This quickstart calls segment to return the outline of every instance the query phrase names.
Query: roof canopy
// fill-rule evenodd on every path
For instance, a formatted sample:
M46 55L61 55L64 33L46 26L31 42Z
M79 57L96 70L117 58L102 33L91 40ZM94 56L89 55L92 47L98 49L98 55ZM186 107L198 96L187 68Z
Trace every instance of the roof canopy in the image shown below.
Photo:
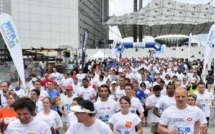
M180 34L187 35L191 33L194 35L208 33L211 26L215 20L215 6L214 8L215 2L208 3L212 0L209 0L172 0L153 0L148 5L136 12L135 12L121 16L113 16L108 19L107 24L112 25L117 25L123 38L126 37L133 37L133 26L134 24L143 26L142 30L144 36L151 36L156 37L160 35L176 34ZM189 4L189 2L193 2Z

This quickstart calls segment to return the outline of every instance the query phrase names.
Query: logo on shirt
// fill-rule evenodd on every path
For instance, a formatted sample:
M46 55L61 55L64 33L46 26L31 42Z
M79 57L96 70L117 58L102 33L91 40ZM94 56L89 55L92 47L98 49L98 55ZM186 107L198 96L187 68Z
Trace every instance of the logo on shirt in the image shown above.
M112 107L107 107L107 110L110 110L111 108Z
M130 121L126 121L125 123L125 127L130 129L132 126L132 122Z
M101 108L98 109L100 110L105 110L105 107L101 107Z
M183 118L174 118L174 122L185 122Z
M187 120L189 122L191 122L193 119L190 117L188 117Z
M137 107L133 105L134 106L130 106L135 109Z

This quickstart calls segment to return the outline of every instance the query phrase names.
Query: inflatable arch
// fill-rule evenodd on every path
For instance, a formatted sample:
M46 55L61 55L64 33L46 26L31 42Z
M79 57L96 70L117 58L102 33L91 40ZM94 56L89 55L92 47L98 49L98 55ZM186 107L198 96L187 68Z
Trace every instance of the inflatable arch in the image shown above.
M113 56L114 54L113 58L115 58L120 59L122 56L122 54L125 48L154 48L156 56L157 57L163 57L165 50L166 46L165 44L161 45L159 43L155 42L137 42L139 43L131 42L125 42L119 43L121 42L114 41L113 44L112 48L113 52Z

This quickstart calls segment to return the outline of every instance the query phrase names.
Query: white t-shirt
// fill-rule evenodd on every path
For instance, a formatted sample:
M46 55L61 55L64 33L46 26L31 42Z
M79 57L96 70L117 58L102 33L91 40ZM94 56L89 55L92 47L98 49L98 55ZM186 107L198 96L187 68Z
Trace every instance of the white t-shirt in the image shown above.
M146 106L155 106L159 100L164 96L162 94L160 97L156 97L154 94L150 96L146 99ZM149 110L149 115L151 122L155 122L158 123L159 122L159 118L153 113L153 109Z
M109 123L113 124L113 129L114 131L119 133L120 134L135 134L135 126L137 126L141 121L139 117L135 114L133 114L129 112L128 114L124 115L120 112L117 113L116 113L109 119Z
M77 91L80 87L80 85L72 83L74 84L72 84L73 90L73 94L76 94L77 96L76 92L77 94Z
M1 98L1 106L0 107L3 107L7 106L6 97L4 96L2 91L0 91L1 93L0 92Z
M95 77L91 79L90 83L95 85L98 86L98 81L99 81L97 77Z
M80 86L82 84L82 80L85 78L86 74L81 73L83 74L78 73L76 76L78 80L78 85Z
M40 92L39 100L42 101L44 99L42 98L49 97L49 95L47 91L41 89Z
M74 95L71 97L69 98L67 95L65 96L61 99L62 104L64 108L64 111L66 115L67 116L71 111L70 107L71 107L72 102L75 97L76 97L78 96ZM66 121L66 117L64 116L62 117L64 122Z
M111 116L116 112L120 110L120 108L117 102L110 98L108 98L108 100L104 102L100 100L99 99L96 103L95 101L94 107L96 112L96 118L97 118L104 122L108 124L108 121Z
M49 127L45 122L40 120L35 117L34 117L32 121L30 123L26 124L22 124L19 119L15 119L17 120L11 122L8 126L6 132L8 134L27 134L31 133L34 134L32 133L39 134L51 134L51 131Z
M208 121L204 119L206 119L206 117L201 109L197 106L189 106L191 107L195 109L197 109L195 110L201 114L200 119L200 124L206 124L207 122Z
M42 101L38 100L36 103L36 112L38 113L43 110L43 105Z
M26 95L23 89L21 89L17 91L15 90L14 90L18 97L19 95L19 99L21 97L27 96Z
M196 102L199 103L200 103L200 107L206 117L210 117L210 109L211 101L214 99L212 94L206 91L202 94L201 94L197 91L198 92L193 92L196 94L197 98Z
M149 96L150 94L151 93L149 89L144 89L146 90L143 90L146 95Z
M166 96L167 95L166 92L166 87L165 87L161 90L161 94Z
M136 114L136 111L140 112L138 113L143 113L144 111L144 109L142 104L138 98L132 97L131 100L131 108L130 106L129 110L131 113Z
M92 100L89 98L96 96L97 95L95 90L90 86L88 88L80 87L77 91L76 95L79 96L83 94L83 99L86 100Z
M72 124L66 132L65 134L113 134L113 133L109 126L107 125L103 122L97 119L96 118L94 124L90 126L86 126L82 123L76 123Z
M78 120L76 114L75 116L74 112L71 112L67 115L66 120L68 129L73 123L77 123Z
M190 106L186 106L188 107L184 109L179 109L174 105L165 110L161 116L160 120L160 124L167 126L168 129L174 128L178 128L178 134L193 134L194 132L194 126L195 122L200 120L201 118L203 119L200 112L194 108ZM204 117L204 121L207 122L205 118Z
M51 74L51 75L54 81L58 83L59 83L61 78L61 74L58 72L54 72L52 73Z
M176 104L175 98L173 97L165 96L160 99L159 100L155 106L159 109L163 111L167 109L169 107Z
M46 115L45 116L44 111L39 112L37 115L37 117L41 119L41 120L46 122L46 121L50 122L50 124L54 127L59 126L63 127L63 124L61 118L57 112L53 110L52 109L48 115Z
M64 89L65 89L66 86L69 85L73 84L74 82L72 78L63 78L61 81L61 83Z
M115 92L115 95L117 100L121 98L121 97L126 95L125 92L125 90L123 89L121 90L119 86L118 86Z

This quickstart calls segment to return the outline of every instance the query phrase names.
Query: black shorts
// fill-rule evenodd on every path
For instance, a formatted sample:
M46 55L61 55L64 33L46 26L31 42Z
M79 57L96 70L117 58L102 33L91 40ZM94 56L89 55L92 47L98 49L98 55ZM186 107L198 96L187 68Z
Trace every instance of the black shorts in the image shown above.
M148 117L148 110L146 110L146 106L145 105L143 106L144 110L144 117Z
M207 126L209 126L210 117L206 117L207 122Z

